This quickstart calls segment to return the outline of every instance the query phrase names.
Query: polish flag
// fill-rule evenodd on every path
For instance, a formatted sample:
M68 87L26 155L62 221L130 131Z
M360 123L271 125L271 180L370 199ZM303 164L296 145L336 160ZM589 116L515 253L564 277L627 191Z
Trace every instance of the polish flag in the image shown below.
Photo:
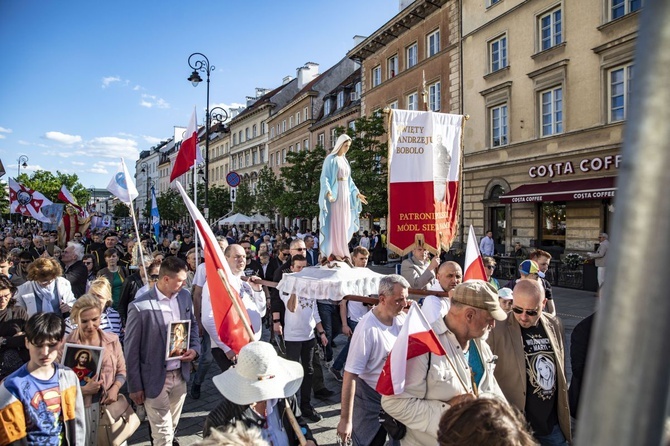
M81 211L81 206L78 204L76 199L67 188L64 184L62 187L58 195L58 197L60 200L70 204L75 207Z
M230 285L233 275L228 264L224 259L224 255L210 227L200 212L188 196L178 180L176 185L195 224L201 241L204 248L206 273L208 290L211 298L211 303L218 334L221 341L228 346L237 354L244 345L254 340L249 334L242 318L246 319L247 326L251 327L250 319L238 291ZM233 301L237 301L240 312L236 311L236 306Z
M181 143L180 148L176 157L170 179L170 183L186 172L195 164L199 164L203 162L202 155L198 149L197 120L195 106L185 134L185 138Z
M470 226L465 256L465 269L463 281L474 279L482 280L487 282L486 270L483 261L476 239L475 233L472 224Z
M407 360L430 352L439 356L446 356L446 352L418 306L414 303L410 308L406 319L381 372L376 389L382 395L396 395L404 392Z

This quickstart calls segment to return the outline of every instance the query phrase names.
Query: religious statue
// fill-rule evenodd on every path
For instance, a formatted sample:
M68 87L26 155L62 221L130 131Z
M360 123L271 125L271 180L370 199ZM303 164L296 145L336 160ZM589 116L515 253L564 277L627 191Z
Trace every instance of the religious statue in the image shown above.
M91 221L91 217L80 217L76 208L68 203L65 208L66 213L63 216L58 228L58 244L63 250L69 241L74 239L74 234L79 232L83 235L89 227Z
M366 197L359 192L351 177L351 168L345 156L351 144L351 139L348 135L344 134L339 136L333 149L324 161L320 179L319 205L320 211L320 227L319 246L320 250L328 261L337 260L342 261L350 258L348 243L351 238L359 229L359 215L362 209L362 204L367 204Z

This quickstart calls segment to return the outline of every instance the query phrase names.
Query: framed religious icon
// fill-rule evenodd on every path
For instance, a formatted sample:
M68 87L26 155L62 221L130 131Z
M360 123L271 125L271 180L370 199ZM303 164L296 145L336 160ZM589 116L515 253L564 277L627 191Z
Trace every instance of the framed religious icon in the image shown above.
M190 328L191 320L181 320L179 321L173 321L168 324L166 351L166 360L171 359L180 359L185 354L189 346Z
M62 359L62 364L70 368L74 371L78 378L82 387L86 385L90 381L98 379L102 363L102 355L105 348L71 343L65 343Z

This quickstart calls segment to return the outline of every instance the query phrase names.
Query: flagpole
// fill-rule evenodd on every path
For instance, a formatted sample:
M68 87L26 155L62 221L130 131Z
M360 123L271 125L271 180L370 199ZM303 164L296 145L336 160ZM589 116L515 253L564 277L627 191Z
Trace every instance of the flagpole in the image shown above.
M129 200L130 208L134 227L136 236L136 243L139 248L141 267L145 271L145 276L148 281L148 274L146 270L146 267L143 254L143 250L141 246L141 241L138 228L137 221L134 210L133 200Z
M197 150L199 150L196 141L196 158L193 165L193 201L197 208ZM198 241L199 237L194 237L195 259L195 264L197 268L199 262ZM195 226L194 229L195 232Z

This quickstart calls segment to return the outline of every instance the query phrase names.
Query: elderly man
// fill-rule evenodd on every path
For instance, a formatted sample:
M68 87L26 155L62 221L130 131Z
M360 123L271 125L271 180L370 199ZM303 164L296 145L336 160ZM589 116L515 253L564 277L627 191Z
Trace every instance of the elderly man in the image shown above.
M597 268L598 283L600 288L604 283L606 264L606 260L607 252L609 247L608 234L603 232L598 237L600 243L598 249L595 253L588 253L588 256L593 259L595 259L595 265Z
M140 296L129 304L124 346L127 369L127 381L130 398L138 405L144 404L151 429L153 445L158 446L172 445L175 431L179 422L186 394L186 383L190 376L191 362L198 357L200 350L197 325L192 310L192 300L189 292L183 288L187 273L187 267L184 261L175 257L171 257L164 260L160 267L159 278L154 288ZM168 329L170 322L190 320L190 332L188 349L180 359L165 359L168 337Z
M494 397L505 399L492 373L495 359L489 347L482 339L490 327L495 326L495 321L504 321L507 315L500 307L497 294L493 287L483 280L470 280L454 288L450 309L446 316L435 321L432 327L445 351L447 356L440 356L429 353L408 360L405 379L405 388L402 394L382 397L382 406L385 411L407 427L407 432L403 441L408 444L432 446L436 444L438 427L442 414L452 406L473 397Z
M570 415L568 400L568 389L564 367L564 336L562 323L559 318L543 312L544 299L542 290L537 282L532 280L523 280L518 282L514 289L512 311L504 322L494 327L487 340L498 360L495 370L495 376L507 400L525 415L538 441L543 445L567 445L571 438Z
M116 249L120 260L124 254L122 246L118 246L119 241L118 236L115 232L110 232L105 236L104 241L104 246L93 252L95 256L98 267L102 269L107 267L107 263L105 259L105 252L109 249Z
M422 244L417 242L412 252L412 256L401 263L401 274L409 283L411 288L420 289L425 289L434 284L435 278L435 271L439 265L439 257L435 256L432 260L428 261L428 253ZM418 299L422 296L414 295L409 295L413 299Z
M440 265L437 274L438 283L431 288L434 291L446 292L453 296L453 291L462 281L463 275L461 267L458 263L451 261L447 261ZM430 295L425 298L422 306L422 310L426 318L428 323L432 325L436 321L444 317L448 312L450 304L449 297L439 297L434 295Z
M61 256L61 260L64 265L64 277L71 283L73 295L77 298L86 293L86 286L88 275L88 268L83 264L82 259L84 255L84 246L76 241L70 241L62 252Z
M401 276L393 274L381 278L379 286L379 303L360 320L351 340L342 386L341 415L337 430L337 434L344 443L352 439L355 446L380 445L385 444L387 433L379 423L378 419L381 406L381 396L375 389L384 364L405 320L404 309L407 303L409 283Z
M266 301L262 286L258 283L261 279L256 276L249 277L248 281L243 281L246 258L245 249L240 245L234 244L229 246L224 250L224 255L233 275L235 280L231 282L231 286L238 290L242 301L248 313L255 340L260 340L262 329L262 319L266 312ZM202 325L209 335L212 342L212 355L222 371L228 370L236 361L236 353L220 339L214 316L208 287L202 286Z

